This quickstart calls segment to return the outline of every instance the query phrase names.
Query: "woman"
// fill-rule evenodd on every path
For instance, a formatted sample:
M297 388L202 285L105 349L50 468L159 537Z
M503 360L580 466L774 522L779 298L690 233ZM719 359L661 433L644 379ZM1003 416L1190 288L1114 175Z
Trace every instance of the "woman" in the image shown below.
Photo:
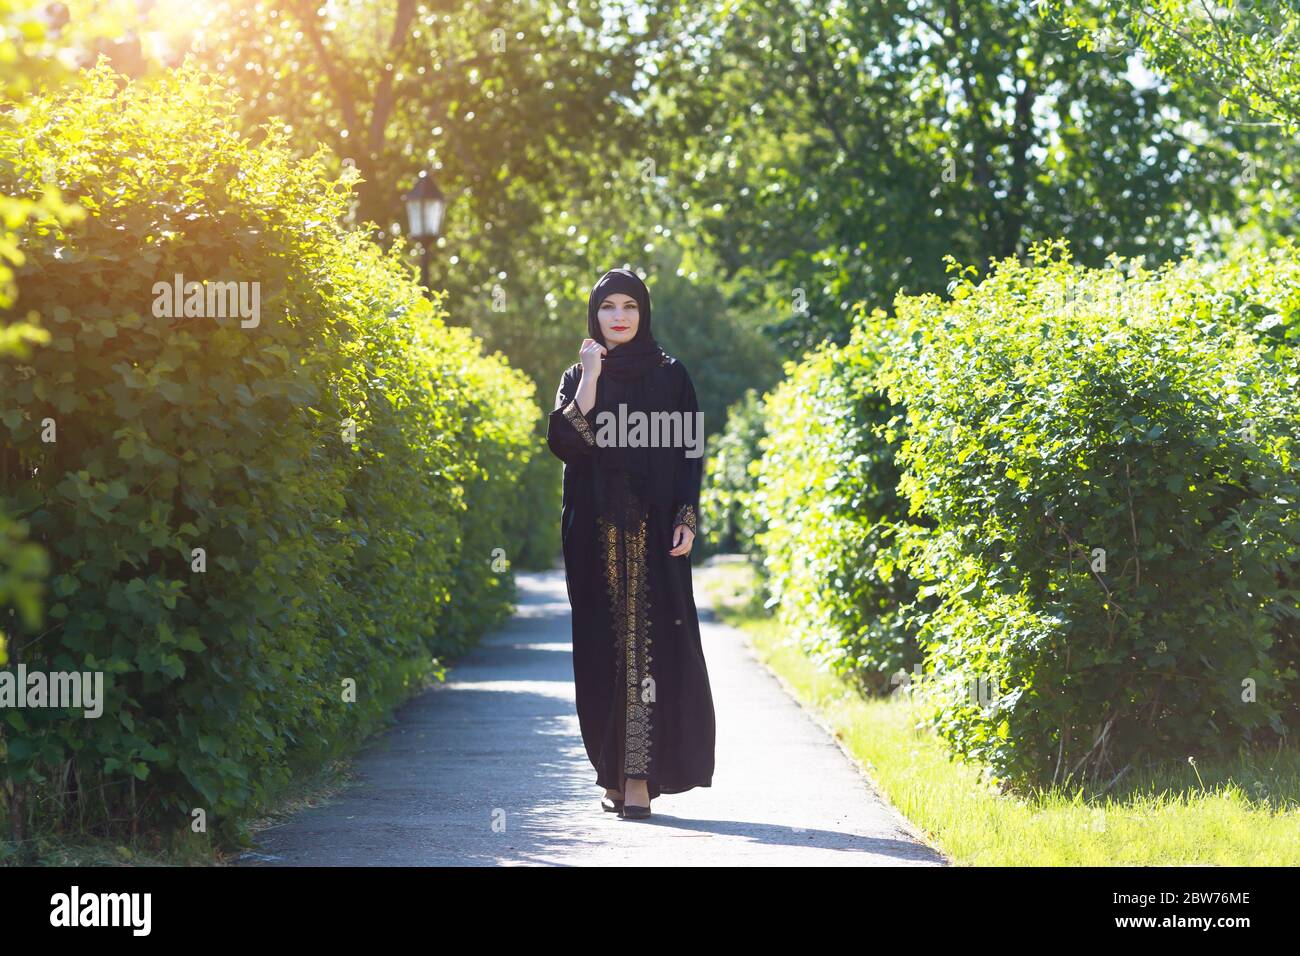
M714 765L715 717L692 589L690 553L697 530L697 510L703 458L689 446L703 441L694 386L683 365L663 351L652 336L650 291L632 271L614 268L599 279L589 295L587 333L576 364L564 371L548 426L548 447L564 462L562 540L572 623L576 703L585 749L607 794L601 805L625 819L647 819L652 797L710 786ZM635 428L636 411L655 423L652 412L670 412L666 420L676 427L670 435Z

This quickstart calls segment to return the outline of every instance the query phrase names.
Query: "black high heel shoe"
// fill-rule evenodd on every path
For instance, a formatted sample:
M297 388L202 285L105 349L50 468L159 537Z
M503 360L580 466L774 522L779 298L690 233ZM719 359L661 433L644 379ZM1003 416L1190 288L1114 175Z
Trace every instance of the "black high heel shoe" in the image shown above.
M609 812L621 813L624 805L624 800L615 798L606 797L602 797L601 802L602 809Z
M651 817L651 808L648 806L629 805L624 802L619 811L619 816L623 819L646 819Z

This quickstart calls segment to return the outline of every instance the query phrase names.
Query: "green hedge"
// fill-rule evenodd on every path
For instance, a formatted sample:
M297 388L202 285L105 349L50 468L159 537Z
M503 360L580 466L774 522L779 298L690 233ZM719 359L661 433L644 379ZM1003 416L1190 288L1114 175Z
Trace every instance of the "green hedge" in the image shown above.
M49 813L83 821L129 818L167 828L188 826L195 807L224 839L243 833L240 818L301 767L366 736L410 687L509 609L512 583L491 549L506 548L512 486L535 449L536 400L530 384L422 296L398 257L339 227L352 183L328 179L322 162L296 159L279 127L242 137L233 100L216 80L186 68L152 85L128 83L101 66L58 95L36 99L4 117L0 167L6 193L28 194L50 176L90 214L74 227L26 229L22 306L38 310L51 341L22 362L0 363L0 429L5 451L0 511L21 518L52 559L44 631L9 633L8 660L35 669L104 671L107 701L98 720L50 709L5 712L3 774L22 792L53 795ZM261 323L244 328L239 317L156 317L154 285L179 273L188 281L260 283ZM206 550L206 571L194 570L195 548ZM356 702L345 701L345 681L355 681ZM56 441L41 440L52 420Z
M900 489L938 528L915 548L914 565L942 602L926 623L927 670L935 676L933 725L957 753L982 759L1004 778L1042 783L1117 774L1134 757L1221 754L1286 733L1284 718L1295 675L1286 664L1295 636L1297 425L1293 364L1274 348L1249 297L1197 280L1193 264L1152 274L1133 268L1082 270L1058 244L1036 247L1034 263L1001 262L982 283L961 270L948 301L929 296L897 300L904 332L884 380L907 411ZM986 680L985 698L970 690Z
M916 598L916 585L898 566L898 525L906 519L906 503L897 495L898 474L888 427L897 411L876 384L880 355L865 338L842 347L825 342L798 364L787 363L787 378L766 397L766 434L762 439L753 504L764 529L756 538L763 554L765 587L809 655L869 690L881 692L896 682L899 670L909 673L921 660L913 628L901 610Z
M850 346L820 349L795 368L770 398L759 497L770 531L759 537L783 618L806 634L808 647L869 687L891 651L916 636L924 656L921 712L956 754L983 762L1009 786L1108 781L1136 759L1219 755L1292 738L1300 725L1300 518L1299 406L1300 250L1291 245L1150 270L1120 259L1100 271L1075 266L1062 243L1043 243L1026 262L997 262L986 279L957 265L949 296L898 297L895 317L860 313ZM884 590L921 584L914 600Z
M704 480L700 498L701 526L710 530L696 545L700 557L721 553L751 553L756 550L756 538L762 529L752 504L756 481L753 464L759 457L761 440L765 432L764 403L756 389L749 389L742 398L729 406L724 429L710 437L707 444Z
M0 363L27 359L33 346L48 342L48 333L29 321L36 317L17 307L19 292L13 269L25 261L18 231L24 224L66 225L85 217L81 207L65 202L51 182L33 196L0 193ZM5 664L5 625L11 618L32 629L42 623L41 589L48 570L48 558L44 549L28 540L29 527L0 510L0 665ZM43 71L32 53L45 38L43 25L38 21L24 22L21 30L13 30L12 18L25 12L12 4L0 2L0 29L6 32L7 55L0 59L0 97L9 107Z

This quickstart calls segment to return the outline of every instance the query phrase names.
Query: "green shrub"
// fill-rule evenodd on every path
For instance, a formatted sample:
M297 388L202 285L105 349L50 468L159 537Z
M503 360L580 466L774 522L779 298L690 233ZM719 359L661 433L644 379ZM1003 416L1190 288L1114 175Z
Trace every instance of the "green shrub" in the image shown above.
M49 562L43 548L27 540L28 526L0 511L0 666L7 662L7 634L21 621L28 629L40 626L43 620L42 595ZM49 53L45 23L32 15L32 4L26 0L0 0L0 31L3 35L4 56L0 57L0 98L8 109L25 94L33 83L57 73L63 68ZM12 269L25 261L16 230L25 223L43 220L55 225L75 222L85 214L79 207L64 202L57 189L48 185L34 197L0 194L0 310L7 314L15 311L19 293ZM26 359L32 346L48 341L48 335L30 321L37 317L18 310L15 321L0 320L0 363Z
M720 553L755 554L757 534L762 530L751 503L756 473L754 466L761 451L759 443L765 432L762 400L756 389L751 389L729 408L724 429L710 437L706 451L706 468L700 503L702 527L709 529L701 542L701 555Z
M59 710L11 710L4 715L3 776L43 795L51 822L123 819L179 830L200 806L223 839L240 835L242 815L261 804L293 771L368 735L435 657L457 652L510 604L509 575L493 569L489 548L510 511L511 486L534 449L535 401L531 387L421 295L400 258L339 227L352 181L331 181L320 161L294 159L283 130L272 125L252 140L241 135L233 100L215 80L187 68L149 84L128 84L101 66L58 95L38 98L5 115L0 157L4 193L30 195L49 175L90 214L74 227L35 224L22 233L27 260L18 272L26 306L38 309L50 341L23 362L0 364L0 430L5 449L0 509L23 520L52 560L46 628L11 643L10 661L32 669L104 671L106 702L98 720ZM259 282L261 323L244 328L239 317L156 317L154 285L179 273L187 280ZM195 548L204 548L207 570L196 570Z
M440 646L460 652L469 648L484 630L504 622L511 614L516 593L511 568L525 560L521 550L523 518L518 507L519 488L529 475L528 465L538 458L534 424L541 416L533 385L522 372L507 366L503 354L495 353L495 361L464 362L465 354L474 354L478 344L467 329L458 327L439 330L439 336L454 336L452 342L438 353L444 362L439 381L452 382L464 392L460 399L467 412L463 441L474 467L465 484L465 507L460 524L460 558L452 578L452 600L447 607L438 637ZM529 404L521 414L516 407L526 397Z
M1284 734L1297 606L1296 374L1270 323L1261 322L1249 289L1224 288L1224 270L1187 263L1152 273L1115 260L1113 269L1087 270L1074 265L1060 243L1034 248L1032 264L1003 261L980 283L967 268L953 280L951 301L934 296L901 297L895 302L902 329L881 380L907 412L900 489L935 528L909 543L909 567L942 602L923 627L933 725L957 753L986 761L1005 781L1038 783L1115 775L1137 757L1215 754ZM1293 312L1283 317L1283 341L1296 330ZM971 693L982 679L989 692Z
M512 550L512 562L521 569L532 570L552 569L562 564L562 547L559 516L562 505L562 468L554 467L557 463L553 455L534 455L528 460L520 480L520 497L509 518L507 538L516 544L518 556ZM540 430L535 437L536 447L545 447L545 432Z
M766 435L762 440L754 504L765 530L758 536L771 603L778 604L781 620L791 626L810 655L874 693L888 690L900 670L910 672L920 659L913 629L901 609L916 598L916 584L897 567L897 532L906 515L906 502L897 495L896 443L887 431L897 411L877 385L879 339L869 329L884 331L884 316L878 311L863 319L862 331L844 348L825 342L798 364L787 363L787 377L768 397L765 404Z

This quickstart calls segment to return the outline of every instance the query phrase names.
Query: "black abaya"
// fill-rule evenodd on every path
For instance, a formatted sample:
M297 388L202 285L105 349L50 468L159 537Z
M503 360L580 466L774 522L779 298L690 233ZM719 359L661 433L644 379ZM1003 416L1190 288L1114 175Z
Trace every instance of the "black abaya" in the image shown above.
M595 457L606 449L597 442L606 376L597 379L597 401L585 416L573 400L583 373L579 363L564 371L548 426L547 445L564 462L562 536L567 588L571 606L576 704L584 745L600 786L621 791L624 777L646 779L650 797L710 786L714 768L715 717L692 588L690 555L670 556L674 528L681 523L696 531L703 457L691 458L682 447L650 448L650 481L643 498L631 493L623 471L619 499L629 503L629 521L605 522L597 508ZM681 363L666 355L645 377L651 406L695 417L698 409L693 383Z

